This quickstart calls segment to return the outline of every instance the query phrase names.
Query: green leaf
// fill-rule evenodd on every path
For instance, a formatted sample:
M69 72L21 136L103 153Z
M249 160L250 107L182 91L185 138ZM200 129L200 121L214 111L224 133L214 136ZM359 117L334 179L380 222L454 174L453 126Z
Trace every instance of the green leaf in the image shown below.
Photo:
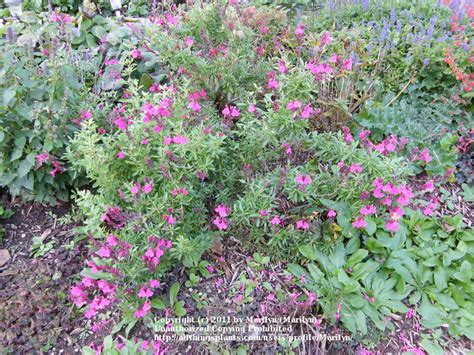
M162 300L158 298L156 298L151 301L151 305L154 309L155 308L162 310L166 309L166 306Z
M179 292L180 287L179 283L176 282L171 286L169 296L170 304L173 306L176 301L178 292Z
M451 310L454 310L459 308L459 307L454 300L450 297L442 293L436 293L435 296L438 302L445 307Z
M456 279L465 283L470 283L470 281L472 277L472 272L471 265L466 259L461 265L460 270L453 275Z
M447 282L449 277L446 268L442 267L438 267L434 273L434 281L436 286L439 291L444 290L447 286Z
M8 107L11 103L14 103L14 99L16 95L16 91L13 89L8 88L3 91L3 105L4 107Z
M459 194L462 196L463 196L464 200L470 202L474 202L474 189L473 189L466 184L462 184L461 186L463 191ZM1 138L0 140L1 142Z
M354 266L352 274L351 273L351 278L355 280L364 279L368 276L372 274L374 272L379 268L379 264L376 262L372 261L368 261L364 263L360 263Z
M140 84L147 91L154 82L152 78L147 73L143 73L140 79L139 85Z
M31 158L32 153L30 153L27 157L27 158L21 161L18 168L18 177L21 178L29 173L31 169L34 165L34 153L33 156L33 163L30 158Z
M184 301L179 301L181 302L177 302L174 307L175 315L179 317L183 317L187 313L184 307Z
M289 263L287 268L292 274L298 278L299 278L303 275L307 275L307 273L304 268L299 265L293 263Z
M426 338L424 338L421 342L421 344L424 349L430 355L444 355L445 353L442 347L436 342L434 343L430 341Z
M364 249L358 249L354 254L350 256L346 264L345 265L346 268L351 268L353 267L367 257L368 253L368 251Z
M308 270L311 276L315 282L317 282L324 278L325 275L323 273L316 265L312 264L308 264Z
M366 218L367 226L366 225L365 229L369 235L373 235L376 231L377 227L377 224L370 218Z
M301 247L300 245L298 249L302 255L306 258L310 260L316 260L316 256L315 249L313 246L307 245L302 245Z

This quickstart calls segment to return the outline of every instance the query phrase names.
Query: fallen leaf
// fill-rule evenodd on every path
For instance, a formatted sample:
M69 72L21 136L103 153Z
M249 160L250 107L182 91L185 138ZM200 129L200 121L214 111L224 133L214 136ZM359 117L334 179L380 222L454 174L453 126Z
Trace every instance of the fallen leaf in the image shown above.
M11 257L9 251L5 249L1 249L0 252L0 267L2 267L8 263L10 261Z

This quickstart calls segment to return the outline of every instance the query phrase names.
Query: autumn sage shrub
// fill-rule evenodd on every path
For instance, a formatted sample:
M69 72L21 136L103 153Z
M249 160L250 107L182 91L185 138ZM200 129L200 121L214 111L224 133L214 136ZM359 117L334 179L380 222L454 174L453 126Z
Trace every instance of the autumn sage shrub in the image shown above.
M367 52L355 44L348 44L343 34L337 36L327 30L309 33L303 22L285 24L286 18L276 10L263 11L253 7L240 7L234 0L227 5L199 3L190 8L180 8L151 19L143 40L128 52L112 52L105 62L106 70L115 71L122 82L123 94L111 108L98 107L82 124L65 152L72 173L85 175L91 180L91 189L76 191L76 203L84 218L83 232L89 237L90 254L81 278L69 293L73 302L82 309L94 332L104 328L112 312L119 310L113 332L124 330L126 335L139 323L156 330L163 326L154 316L186 315L186 305L176 297L180 286L168 276L178 268L199 268L202 256L217 240L233 236L250 250L269 254L276 260L293 262L289 269L298 284L321 297L321 312L329 322L342 322L351 332L366 334L370 324L384 331L386 316L396 312L413 316L417 306L426 326L437 327L450 321L452 335L471 335L472 316L470 296L472 232L457 216L440 220L438 185L453 177L452 168L435 176L430 168L434 158L428 149L408 144L408 139L392 134L375 134L364 128L350 129L352 115L373 95L374 85L367 73ZM135 68L158 65L165 75L153 80L134 77ZM432 230L433 240L422 232L424 228ZM440 265L450 270L439 278ZM105 347L114 347L109 337ZM451 319L448 310L457 310Z

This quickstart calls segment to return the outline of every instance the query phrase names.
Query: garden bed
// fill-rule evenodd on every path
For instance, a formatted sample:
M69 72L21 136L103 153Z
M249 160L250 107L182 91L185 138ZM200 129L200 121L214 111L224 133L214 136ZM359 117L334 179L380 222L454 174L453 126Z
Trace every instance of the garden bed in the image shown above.
M453 1L448 8L435 0L385 2L377 1L324 1L315 6L306 1L212 1L161 5L125 1L122 8L85 1L82 7L58 1L54 10L26 1L24 14L8 17L9 9L0 9L0 44L0 187L6 191L0 209L3 237L0 243L0 352L5 353L67 353L100 354L237 353L354 353L363 355L399 352L422 354L462 353L472 350L474 337L474 197L472 168L474 109L474 7Z

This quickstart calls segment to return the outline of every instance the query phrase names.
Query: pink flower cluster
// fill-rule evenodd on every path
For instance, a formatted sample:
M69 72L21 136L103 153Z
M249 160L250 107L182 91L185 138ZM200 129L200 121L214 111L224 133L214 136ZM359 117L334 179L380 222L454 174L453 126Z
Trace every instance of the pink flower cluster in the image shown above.
M185 187L181 188L174 188L171 192L172 195L175 196L179 195L180 194L184 196L187 196L189 193Z
M131 249L131 245L128 243L119 239L115 235L111 234L107 236L107 237L105 242L98 245L98 249L95 254L99 257L106 259L120 259L125 257L129 255L129 250Z
M142 186L140 182L136 182L130 189L130 191L133 195L137 196L141 194L142 193L146 194L150 194L153 190L153 184L151 180L147 178L145 182Z
M142 113L144 114L143 121L146 123L154 120L160 123L159 118L166 118L172 116L171 107L172 109L173 102L171 98L163 98L158 105L154 105L150 103L145 103L141 109Z
M184 135L178 135L173 137L167 136L165 136L163 140L163 145L167 146L173 144L181 145L189 143L189 142L188 138Z
M152 272L153 272L160 263L160 259L164 254L166 250L171 249L172 245L171 241L164 239L159 239L154 236L150 236L147 240L155 246L150 248L146 251L142 257L142 259Z
M297 183L299 189L303 191L304 189L305 191L306 187L312 183L312 180L310 176L305 174L301 175L297 175L295 178L295 182Z
M205 90L201 90L200 92L193 92L189 94L189 102L188 107L192 110L196 112L202 111L201 110L201 106L199 102L200 99L207 99L207 95Z
M50 21L54 23L64 24L68 23L72 23L73 18L70 15L61 13L54 12L54 13L50 15Z
M72 287L69 292L71 300L77 307L81 307L87 304L85 315L86 319L90 319L97 315L100 311L105 310L117 300L116 295L116 286L108 281L100 279L96 280L86 276L83 276L81 282Z
M278 82L276 79L276 77L275 72L271 71L272 72L267 73L268 82L267 83L267 88L270 90L277 90L279 86Z
M409 186L405 185L396 186L391 183L385 183L380 179L376 179L373 183L374 188L371 194L376 200L376 204L381 208L380 213L386 213L389 217L385 225L385 229L390 232L397 232L399 229L399 220L403 217L404 213L403 206L407 206L414 195L411 188ZM367 227L367 223L363 217L378 213L375 205L365 205L360 211L354 222L352 223L353 227L361 229Z
M65 171L66 170L62 164L62 163L57 160L54 156L46 152L36 155L36 160L38 160L40 168L48 159L53 167L53 168L50 172L50 176L55 177L58 172L61 173Z
M240 116L240 111L234 106L230 105L226 105L222 111L223 116L227 119L232 119L236 118Z
M286 108L296 113L296 112L300 111L299 113L301 117L301 118L306 119L310 118L315 115L317 115L321 113L321 109L315 109L309 104L308 104L303 107L301 101L297 100L291 101L287 104Z
M74 123L80 128L83 121L91 119L92 117L93 116L91 111L81 111L80 113L80 117L75 119L72 119L73 124Z
M219 204L214 210L217 214L217 216L212 220L213 224L220 230L226 230L228 227L228 221L227 217L231 214L231 210L229 207L224 204Z

